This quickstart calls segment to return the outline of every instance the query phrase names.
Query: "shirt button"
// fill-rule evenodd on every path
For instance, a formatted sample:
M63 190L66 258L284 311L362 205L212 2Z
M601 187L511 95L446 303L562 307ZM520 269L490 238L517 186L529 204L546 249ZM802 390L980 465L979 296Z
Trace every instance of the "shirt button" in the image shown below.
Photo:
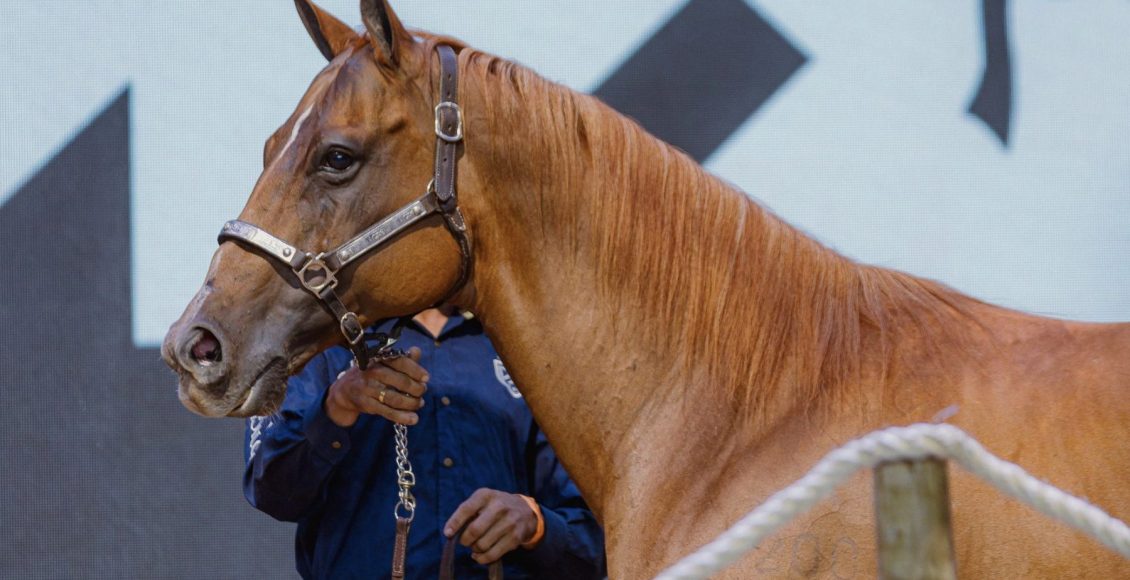
M343 446L342 445L340 441L333 441L330 446L334 449L339 449Z
M450 398L446 396L442 396L440 400L443 406L449 406L451 402Z
M441 342L439 340L435 340L434 342L434 346L438 348L439 347L441 346Z
M454 462L452 458L448 457L445 457L442 462L444 466L449 468L453 466Z

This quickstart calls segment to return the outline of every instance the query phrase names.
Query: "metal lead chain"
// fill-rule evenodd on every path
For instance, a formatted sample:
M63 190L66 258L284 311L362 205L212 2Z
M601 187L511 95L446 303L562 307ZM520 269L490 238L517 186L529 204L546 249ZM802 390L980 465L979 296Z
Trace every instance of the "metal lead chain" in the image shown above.
M407 427L400 424L395 424L394 429L396 449L396 457L397 475L399 490L399 500L394 509L394 514L397 518L401 518L411 522L414 517L416 501L411 491L416 482L414 473L408 457L407 440Z
M405 520L409 523L413 520L416 506L416 501L412 493L416 480L414 472L408 456L408 450L407 427L400 424L394 424L394 434L396 457L397 482L399 489L398 496L399 500L394 509L395 518ZM407 352L401 349L391 347L394 341L390 341L371 354L373 359L385 361L407 356Z

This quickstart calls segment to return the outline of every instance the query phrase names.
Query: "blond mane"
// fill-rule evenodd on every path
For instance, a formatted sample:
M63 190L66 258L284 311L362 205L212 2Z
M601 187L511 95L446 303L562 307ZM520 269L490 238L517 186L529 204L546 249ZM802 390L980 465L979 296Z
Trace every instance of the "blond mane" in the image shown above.
M878 347L881 359L905 335L941 340L960 339L957 329L968 327L968 306L977 302L940 284L890 270L860 265L829 249L773 215L742 192L710 174L680 150L661 141L596 99L545 79L524 66L462 45L453 39L427 36L429 46L441 41L457 45L467 90L480 93L474 118L491 124L484 129L494 135L514 135L511 154L492 150L492 163L530 183L531 191L513 200L559 238L561 253L573 268L595 267L607 319L614 322L625 309L645 312L650 327L625 329L689 368L696 365L706 371L705 383L750 418L766 407L779 388L789 388L793 402L814 403L859 381L865 346Z

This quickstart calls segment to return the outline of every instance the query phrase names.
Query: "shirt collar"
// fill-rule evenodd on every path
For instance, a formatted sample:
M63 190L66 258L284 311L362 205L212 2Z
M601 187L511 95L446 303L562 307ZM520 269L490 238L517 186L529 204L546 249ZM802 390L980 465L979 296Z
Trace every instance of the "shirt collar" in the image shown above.
M465 326L478 325L478 321L472 313L462 310L449 317L440 332L438 339L442 339L456 330ZM397 319L391 318L379 322L370 328L378 332L390 332ZM412 320L409 324L416 331L429 336L431 335L416 321Z

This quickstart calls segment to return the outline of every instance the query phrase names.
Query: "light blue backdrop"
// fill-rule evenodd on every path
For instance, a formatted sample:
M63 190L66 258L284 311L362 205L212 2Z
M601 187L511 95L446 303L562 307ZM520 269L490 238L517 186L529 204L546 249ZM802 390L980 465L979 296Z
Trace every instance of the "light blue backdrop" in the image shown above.
M173 393L174 378L158 361L157 344L202 281L220 224L238 214L259 173L263 141L287 116L324 62L299 23L291 0L57 0L42 2L0 1L0 248L7 260L0 270L0 501L0 577L285 577L293 574L291 529L255 511L240 498L241 425L234 421L208 422L181 409ZM804 57L804 64L705 161L707 166L810 234L854 258L941 280L982 299L1042 314L1099 321L1130 319L1130 0L988 0L1006 4L1012 75L1011 125L1007 145L968 110L985 64L981 1L975 0L749 0L749 6ZM595 90L627 61L691 0L392 0L406 24L462 37L474 45L518 60L583 92ZM702 13L750 15L739 0L694 0ZM324 7L357 24L357 0L324 0ZM130 192L129 250L124 243L126 189ZM718 64L704 47L703 66ZM132 307L132 346L125 321ZM128 125L131 153L122 152Z
M1130 320L1130 16L1130 2L1123 0L1009 2L1014 90L1012 136L1007 148L977 119L965 113L982 71L981 3L973 0L879 0L827 1L763 0L749 3L809 58L804 67L706 162L710 170L736 184L793 223L852 257L938 279L986 300L1047 315L1096 320ZM131 0L5 2L0 8L0 73L0 204L127 84L132 89L134 341L155 346L201 282L220 223L237 215L257 176L263 140L286 117L323 61L305 35L289 0L162 2ZM393 4L408 25L454 34L477 46L527 63L545 75L583 91L595 88L686 1L404 0ZM321 4L351 23L359 22L355 0L327 0Z

